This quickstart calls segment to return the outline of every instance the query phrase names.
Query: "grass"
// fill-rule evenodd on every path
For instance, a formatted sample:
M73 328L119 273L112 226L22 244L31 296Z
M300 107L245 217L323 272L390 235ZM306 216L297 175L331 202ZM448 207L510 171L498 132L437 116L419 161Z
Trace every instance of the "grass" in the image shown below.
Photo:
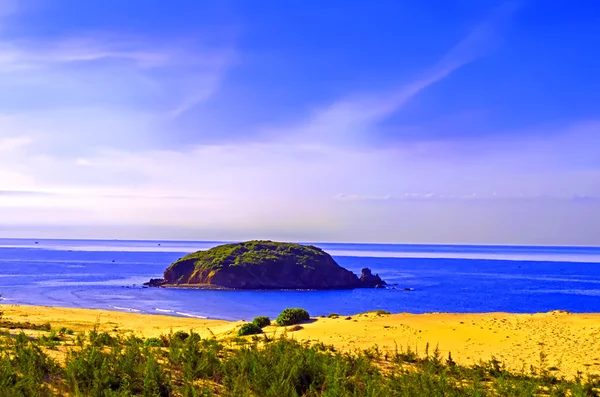
M388 351L376 347L344 353L322 343L308 344L284 337L274 339L264 335L256 335L250 339L234 337L230 342L202 338L194 332L175 333L146 339L120 333L110 334L93 330L72 335L59 331L40 331L34 336L6 333L0 335L0 396L133 396L311 396L478 396L599 396L600 383L596 377L580 377L570 380L551 375L555 369L545 368L545 353L540 353L539 367L519 372L508 371L502 363L494 359L470 366L456 364L451 355L443 358L438 349L426 345L422 355L407 346Z
M45 331L51 331L51 323L37 324L27 322L7 321L9 320L0 319L0 328L15 329L25 329Z

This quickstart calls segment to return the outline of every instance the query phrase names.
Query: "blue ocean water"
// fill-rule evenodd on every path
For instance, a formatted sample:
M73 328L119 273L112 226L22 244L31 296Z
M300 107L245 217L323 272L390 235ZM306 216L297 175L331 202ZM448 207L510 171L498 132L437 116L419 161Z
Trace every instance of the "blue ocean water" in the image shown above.
M358 273L367 266L391 284L396 284L396 289L362 289L342 291L221 291L142 288L142 283L159 276L170 263L190 252L215 246L218 242L92 240L44 240L0 239L0 291L4 303L108 309L147 313L228 319L250 319L258 315L276 316L285 307L304 307L313 315L325 315L334 311L342 315L380 309L396 312L541 312L559 309L575 312L600 312L600 247L449 246L439 245L316 244L334 256L340 265Z

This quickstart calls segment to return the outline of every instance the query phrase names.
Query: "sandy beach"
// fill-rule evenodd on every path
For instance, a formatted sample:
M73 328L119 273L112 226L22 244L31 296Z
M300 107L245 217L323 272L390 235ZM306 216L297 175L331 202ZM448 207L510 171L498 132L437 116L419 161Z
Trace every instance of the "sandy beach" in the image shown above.
M378 315L374 313L369 313L333 318L316 318L295 331L281 327L272 326L265 328L265 333L277 336L286 333L290 337L333 345L338 349L349 350L370 348L375 346L384 351L405 350L409 348L424 355L427 343L431 354L437 345L444 359L451 352L453 359L459 363L468 365L494 357L514 370L529 369L531 365L537 368L541 365L559 375L574 377L579 370L583 375L600 373L600 334L600 314L574 314L558 311L548 313L528 314L490 313L476 314L451 314L447 313ZM53 328L67 327L76 331L88 330L97 325L100 330L114 332L132 332L141 336L150 337L180 330L193 330L205 337L214 336L221 339L231 337L242 322L179 317L87 309L10 305L1 305L6 320L41 324L47 322L51 323ZM540 352L546 357L541 359Z

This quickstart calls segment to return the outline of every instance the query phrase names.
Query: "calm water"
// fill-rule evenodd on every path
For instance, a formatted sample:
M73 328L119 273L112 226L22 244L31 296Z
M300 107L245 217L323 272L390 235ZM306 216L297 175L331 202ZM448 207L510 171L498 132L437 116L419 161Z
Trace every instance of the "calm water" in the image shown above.
M576 312L600 312L600 248L582 247L524 247L348 244L317 244L332 255L343 266L358 273L362 267L369 267L389 283L397 285L397 289L365 289L346 291L213 291L142 288L141 284L151 278L160 277L164 269L173 261L190 252L215 246L216 242L48 240L35 240L0 239L0 291L6 304L12 303L108 309L149 313L229 319L249 319L257 315L276 316L284 307L304 307L314 316L332 313L349 314L379 309L395 312L536 312L560 309Z

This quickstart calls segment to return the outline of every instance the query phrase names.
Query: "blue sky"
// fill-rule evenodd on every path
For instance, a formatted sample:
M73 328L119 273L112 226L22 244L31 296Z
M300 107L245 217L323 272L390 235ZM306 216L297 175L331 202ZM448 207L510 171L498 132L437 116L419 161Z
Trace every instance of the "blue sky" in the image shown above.
M600 4L596 1L487 0L354 2L350 1L221 1L217 2L140 0L3 0L0 4L0 212L0 237L140 238L234 240L252 238L324 241L435 243L600 245L600 55Z

